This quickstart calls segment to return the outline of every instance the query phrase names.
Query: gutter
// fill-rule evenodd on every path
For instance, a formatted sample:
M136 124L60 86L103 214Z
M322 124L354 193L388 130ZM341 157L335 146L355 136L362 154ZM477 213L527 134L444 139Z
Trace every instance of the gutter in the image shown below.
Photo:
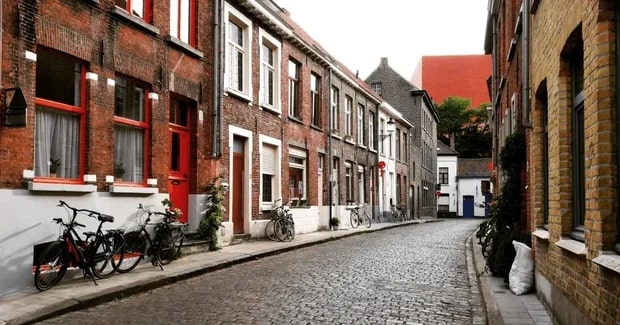
M331 231L332 229L331 220L332 216L333 194L333 168L332 135L331 137L332 131L331 106L331 99L332 77L332 69L330 65L328 68L328 82L329 88L328 92L329 96L328 107L328 150L329 154L327 156L329 160L329 173L328 171L329 179L329 205L328 226Z
M215 0L214 9L214 23L213 38L214 42L213 51L213 69L214 73L213 82L213 111L212 115L213 119L212 150L211 158L218 158L221 156L222 138L221 133L222 129L223 117L221 113L222 91L221 81L223 80L222 58L223 54L222 38L223 30L222 26L223 0Z
M530 120L530 79L529 72L530 68L529 63L529 27L530 5L529 1L523 1L523 13L522 11L523 19L523 29L522 36L523 34L522 51L522 72L523 76L522 85L522 108L523 112L522 119L522 126L526 128L532 128L532 124Z

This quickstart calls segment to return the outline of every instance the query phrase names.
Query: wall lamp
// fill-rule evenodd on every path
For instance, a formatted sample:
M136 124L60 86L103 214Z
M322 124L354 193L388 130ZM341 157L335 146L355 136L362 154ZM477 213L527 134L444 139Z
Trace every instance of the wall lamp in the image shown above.
M379 138L380 140L384 140L386 137L390 137L391 135L395 130L395 123L392 117L387 121L387 125L386 134L379 134Z

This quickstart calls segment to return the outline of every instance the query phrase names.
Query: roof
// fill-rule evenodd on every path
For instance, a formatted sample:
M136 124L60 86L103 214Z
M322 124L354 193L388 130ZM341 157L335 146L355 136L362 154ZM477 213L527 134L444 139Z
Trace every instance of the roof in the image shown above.
M457 151L453 150L448 146L446 145L441 141L437 141L437 155L440 156L457 156L459 153Z
M457 177L462 178L490 178L491 174L489 167L492 162L492 158L458 158L458 166Z

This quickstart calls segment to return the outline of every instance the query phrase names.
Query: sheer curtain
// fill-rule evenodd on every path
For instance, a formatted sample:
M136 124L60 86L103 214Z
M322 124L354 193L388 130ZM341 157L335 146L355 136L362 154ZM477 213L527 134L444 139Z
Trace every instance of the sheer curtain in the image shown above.
M141 129L116 124L115 127L115 164L121 164L125 170L122 180L124 181L141 183L144 180L143 171L143 149L144 139L143 130Z
M37 106L36 109L35 154L35 176L44 177L50 177L50 159L58 160L60 164L57 169L56 173L56 177L61 178L77 178L79 167L79 117L59 110Z

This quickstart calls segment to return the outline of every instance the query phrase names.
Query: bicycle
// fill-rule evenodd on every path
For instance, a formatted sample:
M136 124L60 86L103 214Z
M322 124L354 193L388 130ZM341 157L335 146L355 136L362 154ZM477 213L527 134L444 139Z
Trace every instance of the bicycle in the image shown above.
M352 228L356 228L361 224L365 224L367 228L371 228L371 219L367 211L367 203L364 203L364 204L356 206L351 210L350 215L350 220Z
M276 199L273 204L273 208L271 211L272 218L267 224L265 228L266 236L270 239L274 241L290 241L294 238L295 234L294 225L294 221L291 214L288 209L284 208L284 205L277 204L283 199Z
M408 221L412 220L411 216L408 214L405 206L402 202L396 205L396 207L399 212L401 216L401 220L404 221Z
M82 269L85 278L90 278L96 286L97 284L95 277L102 279L112 275L124 257L124 248L122 236L123 230L119 229L108 230L104 235L102 228L104 222L114 222L114 217L91 210L85 209L78 209L70 206L65 202L61 200L57 206L71 211L68 222L64 222L62 218L53 218L53 222L59 224L62 231L57 240L50 243L42 252L34 269L34 283L36 288L41 291L47 290L61 281L70 265ZM76 228L86 226L76 221L77 214L85 214L100 221L96 232L84 232L85 238L80 237Z
M175 214L167 210L165 212L153 211L139 204L137 214L141 212L144 213L137 218L138 226L138 230L128 232L124 235L125 251L124 262L117 267L117 272L122 273L126 273L135 269L142 259L146 257L151 257L151 262L153 266L159 266L163 272L163 265L167 265L175 258L180 255L180 251L184 240L183 224L174 221ZM157 222L150 222L153 215L161 217L161 221ZM147 229L147 226L154 226L154 237L153 238ZM144 222L139 222L145 214Z
M404 221L404 216L402 215L402 211L399 209L397 205L392 204L390 208L391 214L391 215L393 222L399 222Z

